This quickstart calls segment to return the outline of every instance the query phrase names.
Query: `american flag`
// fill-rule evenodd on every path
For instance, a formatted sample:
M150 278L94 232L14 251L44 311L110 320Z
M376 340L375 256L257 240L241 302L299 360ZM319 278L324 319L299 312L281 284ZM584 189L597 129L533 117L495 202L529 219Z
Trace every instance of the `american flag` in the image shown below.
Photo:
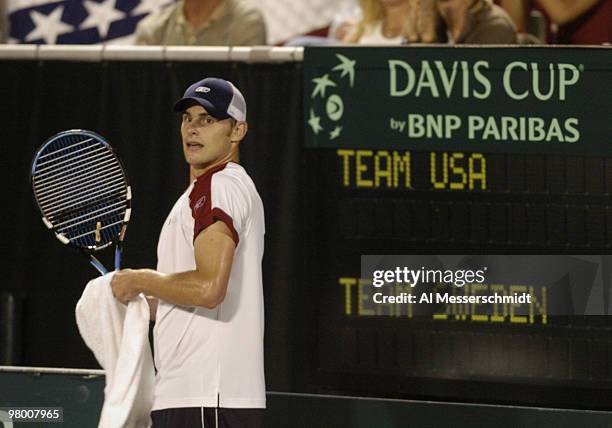
M9 42L18 43L51 44L76 44L117 43L130 43L133 39L133 34L139 21L147 15L158 10L174 0L66 0L62 1L44 0L8 0L8 9L10 28Z

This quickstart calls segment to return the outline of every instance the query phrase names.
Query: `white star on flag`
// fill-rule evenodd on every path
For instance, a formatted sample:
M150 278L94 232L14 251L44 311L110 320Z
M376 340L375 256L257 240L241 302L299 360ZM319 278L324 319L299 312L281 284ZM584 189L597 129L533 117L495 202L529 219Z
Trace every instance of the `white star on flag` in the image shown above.
M87 18L80 24L80 28L84 29L97 27L100 38L106 38L108 33L109 28L112 22L120 20L124 18L126 14L116 9L115 8L115 0L106 0L99 3L91 0L85 0L83 4L89 14Z
M52 11L48 16L34 10L30 11L30 17L34 25L34 29L28 33L25 39L27 41L33 41L41 39L44 39L47 44L54 44L56 41L59 35L72 32L74 27L61 21L62 15L64 10L64 6L59 6Z

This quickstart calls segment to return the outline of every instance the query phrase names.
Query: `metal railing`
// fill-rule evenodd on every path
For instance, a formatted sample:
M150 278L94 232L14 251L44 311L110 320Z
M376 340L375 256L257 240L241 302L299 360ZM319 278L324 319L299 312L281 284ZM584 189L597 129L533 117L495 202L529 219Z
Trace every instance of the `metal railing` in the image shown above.
M50 60L73 61L86 61L97 62L111 60L118 61L201 61L224 62L265 63L294 62L302 62L304 47L231 47L227 46L209 47L163 46L134 46L112 45L1 45L0 50L0 60Z
M31 374L50 374L73 375L77 375L90 377L97 376L105 376L105 370L86 369L64 368L33 367L17 366L0 366L0 373L5 372Z

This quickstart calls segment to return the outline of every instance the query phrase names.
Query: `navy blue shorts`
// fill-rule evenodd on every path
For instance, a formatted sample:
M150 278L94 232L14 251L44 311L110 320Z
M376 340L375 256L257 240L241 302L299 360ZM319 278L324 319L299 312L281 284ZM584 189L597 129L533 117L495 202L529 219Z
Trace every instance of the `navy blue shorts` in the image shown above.
M158 410L151 412L152 424L152 428L259 428L263 428L264 424L264 417L265 409L219 408L210 408L190 407L188 408L175 408Z

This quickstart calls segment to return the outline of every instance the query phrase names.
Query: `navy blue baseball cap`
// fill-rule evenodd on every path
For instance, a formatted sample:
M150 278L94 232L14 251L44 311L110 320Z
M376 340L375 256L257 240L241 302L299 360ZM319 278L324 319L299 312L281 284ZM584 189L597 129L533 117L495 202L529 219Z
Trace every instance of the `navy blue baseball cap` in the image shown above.
M210 115L218 119L226 119L231 117L240 122L246 121L246 103L242 94L231 82L219 78L209 77L192 84L185 92L182 98L177 101L174 105L174 112L182 112L191 106L195 104L201 105Z

